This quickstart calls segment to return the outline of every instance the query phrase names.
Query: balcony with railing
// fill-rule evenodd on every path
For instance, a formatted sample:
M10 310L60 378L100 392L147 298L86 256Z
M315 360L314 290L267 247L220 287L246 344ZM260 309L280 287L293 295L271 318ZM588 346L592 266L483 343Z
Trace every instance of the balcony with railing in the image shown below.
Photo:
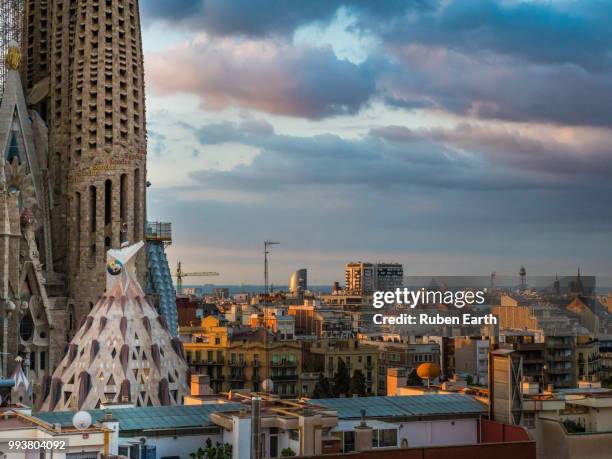
M190 362L192 365L201 366L213 366L224 365L224 359L222 358L214 360L200 359L195 359L195 358Z
M146 229L146 240L165 242L167 243L172 241L172 230L170 222L147 222Z
M285 359L286 360L272 361L270 363L271 367L295 367L297 366L297 362L298 361Z
M551 353L553 354L549 354L549 360L557 362L569 362L573 361L574 356L570 353Z
M245 373L243 372L236 372L232 371L230 375L230 380L233 381L245 381L246 379Z
M296 381L298 378L298 374L294 372L290 372L286 373L285 372L281 372L279 373L272 373L271 378L274 381Z

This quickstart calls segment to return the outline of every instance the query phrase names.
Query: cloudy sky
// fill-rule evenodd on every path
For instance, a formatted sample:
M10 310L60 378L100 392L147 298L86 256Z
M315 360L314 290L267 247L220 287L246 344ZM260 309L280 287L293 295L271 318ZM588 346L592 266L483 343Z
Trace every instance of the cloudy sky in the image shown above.
M407 275L515 273L523 263L531 274L573 274L579 264L585 274L612 275L612 6L610 1L498 1L198 0L141 0L146 69L149 140L149 220L173 221L175 242L168 252L172 267L179 258L187 270L216 270L222 274L214 283L263 283L263 241L268 238L282 242L272 250L271 272L273 283L286 284L291 270L307 267L311 284L326 284L343 278L343 264L350 260L401 261Z

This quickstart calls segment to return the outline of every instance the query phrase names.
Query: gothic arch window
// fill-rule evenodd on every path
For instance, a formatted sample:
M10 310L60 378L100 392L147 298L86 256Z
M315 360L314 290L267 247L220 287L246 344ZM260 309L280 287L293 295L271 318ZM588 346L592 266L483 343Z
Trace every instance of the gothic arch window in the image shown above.
M134 198L133 202L134 210L133 214L134 224L134 240L138 240L141 236L139 225L140 213L140 192L141 194L140 185L141 187L140 180L141 182L140 173L140 169L134 169L134 177L133 190Z
M109 178L105 182L105 195L104 218L104 224L109 225L112 221L112 182Z
M5 155L5 160L8 162L12 162L13 158L17 158L17 162L21 162L20 158L18 140L15 132L11 130L8 146Z

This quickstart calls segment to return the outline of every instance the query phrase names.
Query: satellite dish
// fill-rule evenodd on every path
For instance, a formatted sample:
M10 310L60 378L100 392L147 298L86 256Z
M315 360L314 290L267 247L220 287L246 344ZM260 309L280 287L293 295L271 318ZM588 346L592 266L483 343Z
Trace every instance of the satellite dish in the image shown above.
M265 379L262 384L262 388L267 392L272 392L273 390L273 382L272 380L268 378L269 379Z
M80 430L84 430L90 427L92 423L92 417L88 412L84 411L79 411L74 415L72 420L74 427Z

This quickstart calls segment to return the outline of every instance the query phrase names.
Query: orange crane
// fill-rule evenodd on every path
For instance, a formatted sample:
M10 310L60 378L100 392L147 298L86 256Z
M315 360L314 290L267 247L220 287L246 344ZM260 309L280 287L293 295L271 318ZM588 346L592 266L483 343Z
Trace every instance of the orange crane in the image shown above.
M177 278L177 292L182 294L183 281L183 277L200 277L217 276L220 274L217 272L184 272L182 269L182 262L178 261L176 273L172 276Z

